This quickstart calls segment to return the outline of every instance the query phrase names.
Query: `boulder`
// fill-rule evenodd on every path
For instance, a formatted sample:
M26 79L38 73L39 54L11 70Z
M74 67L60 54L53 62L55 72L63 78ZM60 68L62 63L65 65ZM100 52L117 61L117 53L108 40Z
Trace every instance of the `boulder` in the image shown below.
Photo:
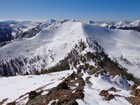
M81 69L77 69L77 74L81 73Z
M85 86L85 82L82 77L80 77L77 79L79 83L79 86Z
M140 96L140 89L136 89L132 91L131 94L135 96Z
M74 71L72 74L67 77L64 81L65 82L69 83L70 81L76 79L74 78L78 76L77 75Z
M92 85L92 82L90 80L91 76L87 76L85 79L86 83Z
M31 91L29 94L29 100L33 99L34 98L40 94L35 91Z
M126 98L128 102L129 101L132 105L140 105L140 97L136 96L138 97L128 97Z
M57 85L56 89L59 90L64 90L69 89L68 84L65 82L61 82L61 83Z
M115 89L117 88L112 87L107 90L109 91L111 91L116 92L120 90Z
M113 94L109 94L108 91L104 90L102 90L99 94L100 96L104 96L104 99L107 101L109 101L114 98L114 95Z
M104 99L107 101L109 101L114 98L114 95L112 94L107 94Z
M103 90L98 94L101 96L107 96L108 93L109 95L108 91L104 90Z
M84 99L84 95L85 96L83 92L84 91L75 91L74 95L75 99Z

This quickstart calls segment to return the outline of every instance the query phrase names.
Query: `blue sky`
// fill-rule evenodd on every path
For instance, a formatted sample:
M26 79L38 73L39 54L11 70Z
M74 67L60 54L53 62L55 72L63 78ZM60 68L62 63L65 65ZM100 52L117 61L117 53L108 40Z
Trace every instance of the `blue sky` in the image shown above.
M135 20L140 19L140 0L0 0L0 20L34 20L41 21L51 19L79 19L90 20L88 19L99 21L109 21L128 20Z

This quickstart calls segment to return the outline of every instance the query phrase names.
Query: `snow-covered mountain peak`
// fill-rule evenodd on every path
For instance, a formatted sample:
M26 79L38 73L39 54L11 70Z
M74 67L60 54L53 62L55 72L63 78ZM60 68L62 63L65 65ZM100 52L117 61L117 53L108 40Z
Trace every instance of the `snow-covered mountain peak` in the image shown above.
M25 31L29 29L37 26L38 24L39 26L39 22L29 21L24 21L20 22L14 26L15 28L22 29Z
M125 100L131 98L130 91L127 91L128 88L135 88L129 86L135 83L140 85L140 82L138 78L140 73L140 33L136 31L132 30L110 29L110 25L114 26L114 23L92 23L85 21L79 21L64 20L60 21L54 20L50 20L45 22L30 22L32 21L21 22L17 28L17 37L4 46L0 47L0 76L9 76L21 74L37 74L35 75L44 74L46 75L35 76L33 75L25 76L18 76L5 78L1 78L1 88L0 103L6 103L10 102L18 104L25 104L30 105L33 101L35 105L38 103L47 105L52 103L56 104L60 102L66 104L70 102L77 102L81 105L87 104L92 105L93 102L101 104L116 105L129 105L131 104ZM118 22L118 26L122 26L126 23L122 22ZM133 100L140 97L135 96ZM68 71L62 71L64 70L70 70ZM31 98L35 93L35 96ZM78 96L81 99L77 99ZM131 99L129 100L132 104ZM23 29L27 29L26 31ZM49 73L54 72L56 73ZM73 95L75 98L74 100Z
M137 21L132 21L129 25L132 27L140 27L140 20L135 20Z
M108 28L110 28L114 25L113 24L112 22L104 22L100 24L98 25L100 26Z
M83 41L86 40L83 36L81 25L81 23L79 22L67 22L50 28L48 29L44 29L35 36L29 39L17 40L14 41L7 45L2 47L0 50L1 55L0 58L1 62L10 62L11 59L20 58L26 58L30 61L30 60L36 58L34 57L40 56L41 60L36 62L33 64L29 64L30 62L27 64L24 69L28 70L33 69L31 66L31 65L35 67L37 69L41 69L42 67L40 66L44 64L44 59L46 60L45 67L48 67L53 65L57 63L64 58L78 42L78 41L83 40ZM29 68L27 67L30 66Z
M116 22L114 26L117 28L129 27L129 23L126 21L118 21L120 22Z
M126 30L112 29L105 28L97 25L93 25L81 22L74 22L68 21L63 23L59 22L56 22L49 26L49 27L45 24L43 29L38 33L34 36L28 39L29 38L24 38L21 40L14 40L9 44L6 45L0 48L0 60L1 64L6 64L7 62L11 62L11 60L16 59L20 60L21 63L22 61L22 67L17 68L23 71L28 70L26 71L33 70L40 70L43 68L47 68L53 66L59 62L59 61L64 59L67 55L75 46L77 44L81 41L88 45L87 40L90 39L97 42L111 58L112 59L117 59L122 65L128 69L128 71L138 76L140 70L138 69L140 65L140 60L137 58L140 58L139 54L140 48L140 33L135 31ZM121 59L122 57L123 55L123 58L128 60L128 62L132 64L131 68L127 65L125 61ZM87 48L84 52L93 51L93 49L89 48ZM137 73L132 72L137 68ZM13 66L10 63L9 66Z

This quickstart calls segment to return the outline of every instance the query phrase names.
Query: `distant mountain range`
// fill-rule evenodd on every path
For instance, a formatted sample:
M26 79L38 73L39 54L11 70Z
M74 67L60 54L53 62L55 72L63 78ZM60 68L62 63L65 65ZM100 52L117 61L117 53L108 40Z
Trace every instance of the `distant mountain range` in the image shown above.
M52 19L45 22L23 21L8 21L0 22L0 77L4 76L9 78L1 78L0 87L1 92L0 99L0 104L5 102L9 102L8 98L14 102L8 104L12 105L21 104L23 100L25 105L35 105L39 104L44 105L79 105L93 105L93 103L100 105L104 104L109 105L136 105L132 103L139 105L139 94L140 90L137 88L140 84L140 20L129 22L124 21L116 22L102 22L75 20L54 20ZM28 75L35 74L40 76L16 76L14 75ZM134 97L130 96L130 91L126 91L130 88L133 95L134 93ZM17 94L13 96L13 92ZM15 77L8 77L10 76L15 76ZM44 74L46 75L39 75ZM44 95L40 94L43 93Z
M70 20L49 20L45 22L24 21L20 22L16 21L10 21L0 22L0 40L1 44L0 53L0 63L1 67L0 74L5 75L22 74L26 72L31 73L36 70L47 69L54 66L66 57L77 44L81 42L85 43L86 47L81 53L80 55L84 53L85 54L88 52L95 52L93 48L90 48L90 45L95 45L95 41L112 60L116 60L119 64L126 68L131 73L137 76L140 72L139 66L140 68L140 54L139 56L140 48L140 33L138 32L140 27L140 20L129 22L124 21L116 22L96 22L92 21Z
M36 30L38 30L37 32L42 28L42 26L43 24L48 26L50 24L57 22L64 22L68 21L79 22L90 24L96 25L108 28L112 28L115 29L113 28L128 30L133 30L140 31L140 20L133 21L129 22L127 21L111 22L98 22L90 20L89 21L75 20L54 20L52 19L45 22L41 22L29 21L16 21L12 20L6 21L1 21L0 24L0 38L1 36L0 42L14 40L12 39L26 37L31 37L32 35L30 36L25 34L29 33L27 32L30 31L31 33L31 30L35 30L36 31L35 27L39 28L41 28Z

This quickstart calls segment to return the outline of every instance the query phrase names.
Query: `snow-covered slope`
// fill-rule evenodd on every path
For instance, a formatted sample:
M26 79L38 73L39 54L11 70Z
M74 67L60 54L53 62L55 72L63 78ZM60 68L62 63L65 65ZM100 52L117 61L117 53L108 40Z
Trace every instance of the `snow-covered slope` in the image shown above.
M80 100L76 100L79 102L79 105L93 105L94 102L94 105L131 105L127 100L126 102L125 98L122 98L125 97L130 96L130 91L126 91L126 90L121 88L121 87L114 82L116 82L115 78L114 80L110 80L109 77L105 76L106 77L101 76L97 77L97 78L93 76L91 76L90 80L92 85L87 84L85 87L84 92L85 90L85 96L84 101ZM112 94L119 94L121 97L114 97L116 98L108 102L103 99L103 97L100 97L99 92L102 90L106 90L110 88L110 87L114 87L119 90L122 90L115 93L116 92L109 92ZM83 77L89 76L86 74Z
M19 22L16 24L12 26L13 32L12 30L12 35L16 38L19 34L27 31L38 26L40 23L41 22L29 21L23 21Z
M110 28L115 29L113 28L119 29L130 30L134 30L139 31L140 25L140 20L137 20L133 21L125 21L111 22L96 22L95 20L94 25L102 26L103 27Z
M19 76L4 78L0 78L0 92L1 92L0 96L0 100L6 99L3 105L7 105L5 104L9 102L15 101L17 105L25 105L29 99L28 93L31 91L35 90L36 91L43 91L42 95L44 95L48 93L51 88L55 87L61 82L74 71L72 70L67 70L65 71L53 73L37 76L33 75L27 76ZM115 79L110 79L110 78L104 75L104 76L95 77L93 74L90 79L90 84L85 83L87 84L84 87L84 92L85 96L83 100L79 99L77 99L78 104L81 105L93 105L93 103L96 105L132 105L127 101L126 101L124 97L132 96L130 94L130 91L128 91L120 86L121 85L117 84L119 82L119 78L118 77L118 81L114 78ZM118 91L116 92L110 91L110 94L112 94L116 95L115 98L109 101L105 101L99 94L101 90L106 90L110 88L113 87L117 89ZM83 77L84 81L85 79L85 78L89 76L88 74L84 74ZM36 99L36 101L40 101L38 100ZM73 89L73 87L70 88ZM54 101L56 100L51 100ZM45 105L47 105L46 103ZM51 105L50 103L49 105ZM78 83L77 84L78 86Z
M91 25L80 22L69 22L59 23L58 21L58 23L46 28L44 27L42 31L40 32L35 36L31 38L25 38L21 40L15 40L13 41L9 44L0 48L0 64L3 65L7 65L5 69L9 69L13 72L16 68L17 72L22 72L36 70L40 70L43 68L47 68L53 66L59 62L59 61L64 59L67 55L78 42L82 40L82 41L86 42L86 40L90 38L94 41L98 42L99 44L104 50L113 60L117 60L120 64L128 69L128 71L135 75L139 77L140 69L140 54L139 56L140 48L140 33L135 31L130 31L115 29L109 29L105 28L95 25Z
M84 96L83 100L75 98L79 105L93 105L91 104L100 105L104 104L107 105L130 105L130 103L124 99L126 97L130 97L130 91L127 90L129 86L134 82L139 83L134 77L132 82L127 80L129 78L131 81L131 75L126 73L125 69L121 69L124 67L131 73L136 77L139 77L140 71L140 33L136 31L105 28L106 25L102 26L97 25L82 21L67 21L69 20L59 21L51 20L40 24L31 24L27 22L27 27L31 27L26 30L27 34L32 33L36 34L29 38L25 38L17 39L13 40L8 44L4 46L0 47L0 75L5 76L13 75L18 74L22 74L37 73L33 71L40 71L44 74L39 76L26 76L4 77L0 77L0 92L3 94L0 94L0 102L6 102L14 101L24 105L27 101L30 102L30 99L28 99L28 92L33 90L38 91L44 90L41 97L45 97L46 94L52 90L52 92L56 91L54 87L59 83L65 81L69 86L71 90L66 90L66 93L71 91L74 94L78 88L81 92L81 87L83 88ZM102 90L107 90L112 87L114 87L118 90L115 92L109 90L109 94L113 94L115 98L111 99L110 101L106 101L99 95ZM47 74L45 75L46 70L55 70L57 66L59 70L68 70L64 67L69 65L71 70ZM39 25L39 31L34 33L34 29ZM62 88L59 92L66 97ZM100 61L105 61L107 67L103 68L103 63L105 63ZM117 25L122 25L123 23L121 22ZM72 72L71 76L66 77ZM40 102L37 98L35 101ZM65 63L60 66L61 63ZM123 72L125 74L120 74ZM84 84L81 86L82 82ZM80 89L77 87L80 86ZM55 100L56 102L59 100Z
M32 69L38 70L44 67L44 66L47 67L51 66L57 63L65 57L71 50L74 46L74 45L78 43L78 40L82 40L81 39L85 40L85 38L83 34L82 33L81 23L69 22L66 23L62 24L63 25L59 24L57 26L53 27L53 26L48 29L49 28L47 28L43 30L37 35L36 36L29 39L17 40L15 40L9 44L1 48L0 47L0 52L2 56L0 57L1 61L1 62L5 63L10 62L10 59L14 59L17 58L22 60L24 64L23 68L19 67L18 68L18 69L27 70L34 70ZM27 61L25 65L25 62L23 60L23 58L27 58Z
M83 27L83 29L85 33L88 37L92 37L94 39L103 47L105 52L113 59L114 59L118 60L118 64L119 63L123 66L127 68L129 71L130 72L136 76L140 77L139 76L140 72L140 54L139 56L140 48L140 33L135 31L130 31L114 29L108 29L96 26L95 26L84 24Z
M109 28L113 26L111 23L104 23L100 25L100 26L104 27Z
M117 28L129 27L129 22L123 21L118 21L120 22L116 22L114 26Z
M35 27L40 24L38 23L40 22L28 21L24 21L20 22L12 27L15 29L22 30L22 31L26 31L31 28Z
M140 20L135 20L137 21L132 21L129 25L132 27L140 27Z
M65 76L69 75L72 71L68 70L65 71L61 72L60 72L49 74L37 76L33 75L27 76L22 76L8 77L0 78L0 90L1 94L0 97L0 101L2 101L4 99L8 98L7 102L5 104L9 102L11 102L17 99L21 96L24 95L22 96L26 95L24 96L26 97L20 100L16 100L19 101L20 105L24 105L27 101L28 99L28 95L25 93L27 93L33 90L39 90L39 87L41 90L41 88L45 90L53 87L60 83L62 78Z

